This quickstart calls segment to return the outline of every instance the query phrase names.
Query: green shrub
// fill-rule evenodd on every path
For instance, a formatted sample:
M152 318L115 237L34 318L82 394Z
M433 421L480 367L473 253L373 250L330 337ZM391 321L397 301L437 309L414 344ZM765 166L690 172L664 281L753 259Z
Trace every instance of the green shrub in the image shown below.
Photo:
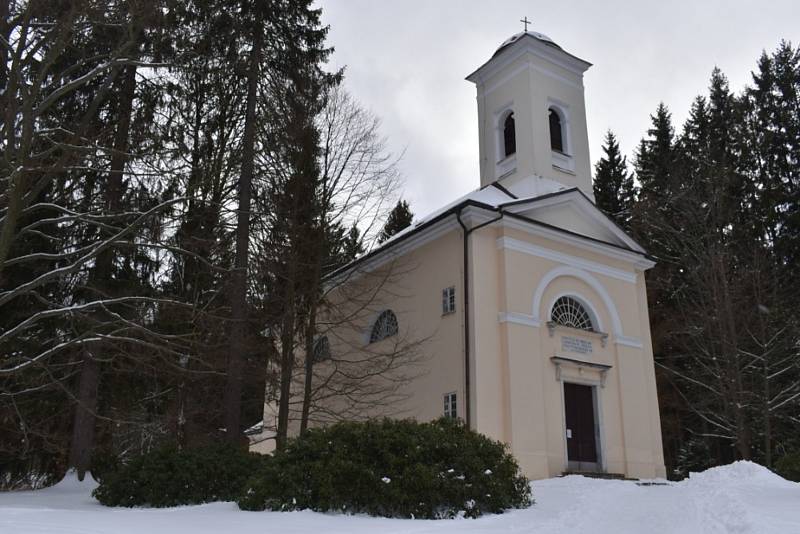
M775 464L775 471L785 479L796 482L800 482L800 451L796 451L785 455L778 460Z
M716 465L716 461L706 440L702 438L691 438L680 447L676 460L676 464L674 469L670 478L676 480L680 480L687 477L692 473L697 473L702 472Z
M229 445L213 445L187 450L178 450L172 447L162 448L134 458L116 470L106 473L92 495L105 506L137 506L168 507L180 505L198 504L215 501L232 501L240 494L245 482L259 467L266 457L244 451Z
M474 518L486 513L501 513L508 508L521 508L531 505L530 485L503 444L466 429L464 425L454 420L442 419L428 423L386 419L362 423L339 423L327 428L309 430L303 437L290 441L286 449L261 466L260 471L249 480L237 504L244 510L287 510L310 509L322 512L364 513L377 516L433 519L454 517L461 514Z

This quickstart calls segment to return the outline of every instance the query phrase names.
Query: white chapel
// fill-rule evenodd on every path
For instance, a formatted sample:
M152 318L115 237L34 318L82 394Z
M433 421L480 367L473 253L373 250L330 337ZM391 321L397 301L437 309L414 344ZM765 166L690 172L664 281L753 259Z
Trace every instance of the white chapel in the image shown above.
M337 413L350 417L399 416L428 420L443 416L459 417L472 429L508 444L527 477L546 478L569 472L601 472L639 478L664 477L665 473L644 272L655 264L646 251L594 205L582 75L591 65L539 32L525 31L508 38L467 80L475 85L479 125L480 187L425 218L331 276L336 313L353 318L346 322L332 318L323 336L326 355L316 366L314 381L325 381L326 367L349 358L363 362L375 358L403 379L382 376L386 402L364 404L334 395L320 395L318 424ZM402 348L414 347L413 372L390 364L402 361ZM264 429L274 427L274 405L265 405ZM253 439L253 450L270 450L270 439ZM353 296L369 293L369 302Z

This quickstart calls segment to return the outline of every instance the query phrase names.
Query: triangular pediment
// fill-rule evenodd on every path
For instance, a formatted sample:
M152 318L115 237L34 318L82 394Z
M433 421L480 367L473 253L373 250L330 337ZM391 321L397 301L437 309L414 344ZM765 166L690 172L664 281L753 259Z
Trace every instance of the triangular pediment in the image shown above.
M576 188L540 197L521 200L505 204L501 207L506 212L522 218L609 244L622 248L641 253L646 253L643 247L610 219Z

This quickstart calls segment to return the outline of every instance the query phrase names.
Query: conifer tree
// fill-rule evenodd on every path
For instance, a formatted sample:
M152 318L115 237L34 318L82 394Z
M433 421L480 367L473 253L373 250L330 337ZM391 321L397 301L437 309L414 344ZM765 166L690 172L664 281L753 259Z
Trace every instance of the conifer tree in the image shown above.
M621 154L619 145L615 135L609 130L606 135L603 147L604 155L596 164L593 186L596 205L624 228L629 230L631 214L635 197L635 187L632 175L628 171L626 157Z
M8 356L0 367L0 462L23 481L72 465L84 473L97 452L123 457L169 442L184 447L222 437L238 441L241 428L262 417L264 387L254 383L267 372L266 356L282 377L279 390L295 378L294 357L314 339L323 276L364 252L364 232L373 240L380 210L395 193L397 171L380 135L379 121L342 93L332 99L329 89L342 76L325 72L326 30L310 1L243 3L234 11L228 2L68 2L48 11L42 2L0 2L0 35L12 44L0 50L0 125L6 145L0 172L0 213L0 354ZM288 394L282 397L281 431L286 437ZM270 261L252 261L253 247Z
M789 177L796 168L788 156L793 142L782 135L791 128L800 106L790 113L775 95L793 94L777 90L775 63L782 50L761 58L755 85L741 99L732 94L724 74L714 68L707 94L696 98L679 137L673 138L666 109L660 106L637 156L636 167L642 188L633 224L641 241L660 261L648 274L648 294L663 424L678 431L664 433L667 459L688 465L703 460L686 454L690 451L710 450L715 464L739 458L756 458L771 465L774 450L798 445L785 429L800 396L800 366L787 363L796 359L797 315L782 305L795 277L782 272L783 260L778 252L789 204L784 204ZM783 83L796 84L800 73L796 68Z
M651 127L647 133L647 138L643 139L638 148L634 162L634 169L641 188L641 192L646 202L651 199L655 202L660 201L670 186L670 178L674 164L674 130L671 119L671 114L663 101L657 108L655 114L651 116Z
M753 193L753 202L758 203L767 223L765 230L774 242L776 251L787 266L800 261L800 111L800 47L795 48L783 40L773 54L762 53L758 61L758 71L753 73L753 86L747 89L748 147L751 156L748 162L748 172L760 186Z
M411 225L413 221L413 214L410 209L408 202L400 199L390 213L379 237L379 243L383 243L393 236Z
M242 159L238 188L235 261L231 274L231 284L229 296L231 311L230 339L226 380L224 395L224 417L227 440L235 443L240 439L242 380L245 359L248 313L247 290L247 275L249 256L252 182L254 173L256 146L258 84L261 74L264 36L265 6L256 3L252 5L253 10L244 17L249 23L246 27L251 41L247 61L247 92L245 104L244 132L242 142Z
M342 255L345 264L346 263L353 260L365 252L365 249L362 236L360 231L356 225L353 225L344 237L342 249Z

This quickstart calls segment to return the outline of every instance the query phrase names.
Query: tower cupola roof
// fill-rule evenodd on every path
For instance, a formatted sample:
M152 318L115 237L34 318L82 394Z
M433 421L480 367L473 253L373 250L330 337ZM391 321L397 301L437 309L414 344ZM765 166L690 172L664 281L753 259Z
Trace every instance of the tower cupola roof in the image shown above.
M530 30L517 33L505 40L496 50L492 57L496 56L509 46L513 44L526 36L529 36L557 49L561 50L563 49L548 36L542 33Z

